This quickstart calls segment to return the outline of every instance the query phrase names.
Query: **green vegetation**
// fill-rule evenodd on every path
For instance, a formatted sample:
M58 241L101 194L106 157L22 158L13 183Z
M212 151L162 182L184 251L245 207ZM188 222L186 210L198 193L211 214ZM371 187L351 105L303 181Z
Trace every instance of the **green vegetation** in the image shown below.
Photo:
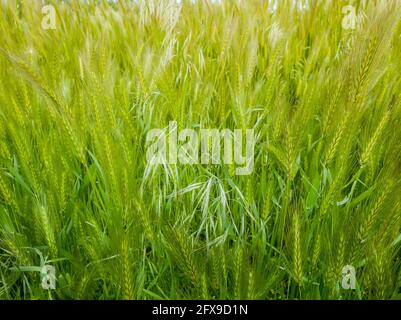
M56 29L43 30L41 1L0 1L0 299L372 299L401 299L401 10L399 1L351 1L359 17L354 29L343 28L344 8L350 1L309 1L309 8L292 8L292 0L280 0L275 13L266 1L223 1L223 5L205 1L175 3L171 1L120 1L109 5L104 1L78 2L49 1L56 9ZM177 121L179 128L254 129L257 136L254 171L248 176L237 176L233 165L151 165L146 159L146 134L150 129L167 127L170 121ZM56 267L57 285L55 290L42 289L40 267L46 264ZM356 290L342 289L343 267L349 265L356 267Z

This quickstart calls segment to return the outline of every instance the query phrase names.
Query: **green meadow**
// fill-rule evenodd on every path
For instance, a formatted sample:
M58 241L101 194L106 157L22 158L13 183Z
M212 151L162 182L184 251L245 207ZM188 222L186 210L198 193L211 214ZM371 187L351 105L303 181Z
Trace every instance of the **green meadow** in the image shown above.
M401 1L311 0L294 5L294 0L270 1L162 1L47 1L44 9L42 1L2 0L0 4L0 299L336 299L401 299ZM236 163L154 163L147 158L147 134L151 129L168 127L174 121L179 129L253 130L255 135L253 171L239 176ZM54 267L54 277L43 272L49 266Z

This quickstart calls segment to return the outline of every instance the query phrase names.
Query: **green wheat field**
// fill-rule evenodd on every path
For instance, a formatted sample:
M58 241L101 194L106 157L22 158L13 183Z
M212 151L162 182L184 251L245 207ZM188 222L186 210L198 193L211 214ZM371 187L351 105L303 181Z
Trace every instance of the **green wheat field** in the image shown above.
M401 299L401 1L344 1L340 0L280 1L200 1L70 1L0 0L0 299L280 299ZM174 120L180 130L186 128L253 129L256 137L253 172L248 175L235 175L236 164L153 164L146 159L148 130L167 127ZM53 266L55 286L45 288L43 270ZM46 28L51 11L41 11L49 3L55 10L55 27Z

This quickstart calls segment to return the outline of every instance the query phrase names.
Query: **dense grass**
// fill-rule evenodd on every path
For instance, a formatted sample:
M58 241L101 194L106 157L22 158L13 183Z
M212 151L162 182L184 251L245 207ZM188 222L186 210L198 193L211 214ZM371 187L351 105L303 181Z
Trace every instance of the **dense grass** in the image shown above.
M57 12L57 29L43 31L40 1L1 1L0 22L0 299L152 299L156 298L285 299L385 299L401 297L401 175L401 46L400 1L352 1L360 18L355 30L342 28L343 8L349 1L311 1L303 11L282 0L274 14L266 1L225 1L222 5L200 0L194 4L157 1L86 4L53 2ZM258 138L255 148L255 169L250 176L236 176L231 165L177 165L151 166L146 160L146 134L152 128L165 128L174 119L180 128L253 128ZM43 290L38 267L45 263L57 267L57 290ZM341 286L343 266L356 267L357 290L344 290Z

